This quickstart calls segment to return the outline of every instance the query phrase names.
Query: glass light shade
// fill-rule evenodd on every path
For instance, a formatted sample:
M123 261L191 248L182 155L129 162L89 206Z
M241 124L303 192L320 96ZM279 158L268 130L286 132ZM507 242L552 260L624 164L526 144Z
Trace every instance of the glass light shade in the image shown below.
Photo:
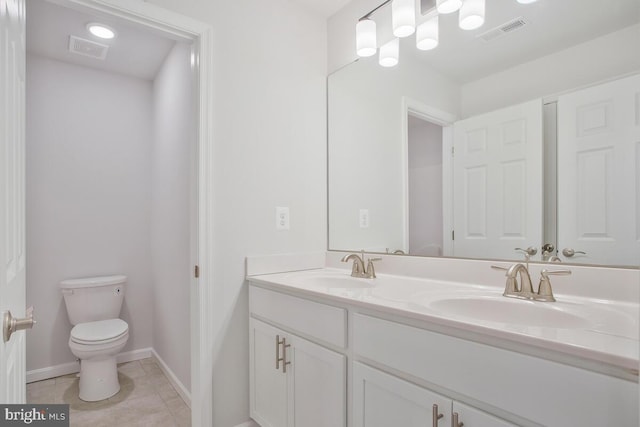
M436 6L436 10L441 14L447 14L455 12L461 8L462 4L462 0L437 0Z
M517 0L518 3L523 4L528 4L536 2L538 0Z
M358 22L356 26L356 47L358 56L363 57L374 56L377 50L376 31L376 24L373 20L367 19L363 19Z
M436 16L426 21L418 26L416 32L416 47L421 50L429 50L433 49L438 46L439 40L439 20L438 16Z
M384 67L392 67L398 64L399 58L399 39L396 38L385 44L380 47L379 58L379 64Z
M459 25L462 30L473 30L483 26L485 19L485 0L465 0L460 9L459 16Z
M392 0L392 27L394 36L399 37L407 37L415 32L415 0Z

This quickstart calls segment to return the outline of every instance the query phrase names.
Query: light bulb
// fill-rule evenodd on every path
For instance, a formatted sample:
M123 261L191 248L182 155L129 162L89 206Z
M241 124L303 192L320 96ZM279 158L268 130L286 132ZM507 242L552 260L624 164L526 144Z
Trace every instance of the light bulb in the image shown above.
M438 46L439 40L439 19L437 15L436 16L428 20L418 26L416 32L416 47L421 50L429 50L433 49Z
M455 12L461 8L462 4L462 0L437 0L436 6L436 10L441 14L447 14Z
M392 67L398 64L399 58L399 39L396 38L385 44L380 47L379 58L379 64L384 67Z
M459 16L459 25L461 29L468 30L473 30L483 26L485 19L485 0L465 0L460 9Z
M392 27L394 36L399 37L407 37L415 32L415 0L392 0Z
M373 55L377 52L376 30L376 25L375 21L368 19L363 19L358 22L356 26L356 47L358 56L363 57L368 57Z

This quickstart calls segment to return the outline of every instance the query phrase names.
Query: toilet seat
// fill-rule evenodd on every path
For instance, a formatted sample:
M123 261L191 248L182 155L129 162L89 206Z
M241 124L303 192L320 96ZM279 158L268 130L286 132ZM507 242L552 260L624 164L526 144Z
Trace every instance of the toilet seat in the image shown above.
M106 344L118 340L128 333L128 324L121 319L111 319L77 324L71 331L70 337L70 341L78 344L89 345L93 345Z

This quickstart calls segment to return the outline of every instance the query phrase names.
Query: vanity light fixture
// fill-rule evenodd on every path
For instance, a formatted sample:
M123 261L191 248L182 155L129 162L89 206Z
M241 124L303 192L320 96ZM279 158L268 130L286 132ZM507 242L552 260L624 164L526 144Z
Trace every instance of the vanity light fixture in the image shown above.
M416 5L415 0L392 0L392 27L394 36L402 38L409 36L415 32L415 24L416 18L415 13Z
M368 18L363 18L356 24L356 47L358 56L364 57L374 56L377 50L376 29L376 22Z
M459 25L461 29L468 30L473 30L482 26L485 21L485 0L465 0L459 12Z
M459 11L458 19L460 28L464 30L475 30L485 24L486 0L436 0L435 9L429 9L428 14L419 16L422 21L416 26L416 0L386 0L361 18L356 25L356 48L358 56L367 57L375 54L377 45L376 24L371 17L377 10L390 3L392 8L392 27L395 38L389 42L382 44L379 49L379 62L381 66L389 67L397 65L399 56L399 39L416 33L416 47L420 50L430 50L436 48L439 43L439 15ZM539 0L516 0L521 4L530 4Z
M399 39L395 38L380 47L379 56L379 64L384 67L392 67L398 64L399 60Z
M116 33L114 29L103 24L97 23L88 23L87 26L87 30L92 34L97 37L104 39L112 39L116 37Z
M439 40L439 19L438 14L418 26L416 32L416 47L421 50L429 50L433 49L438 46Z
M462 5L463 1L461 0L437 0L436 7L437 12L441 14L447 14L455 12L459 10Z

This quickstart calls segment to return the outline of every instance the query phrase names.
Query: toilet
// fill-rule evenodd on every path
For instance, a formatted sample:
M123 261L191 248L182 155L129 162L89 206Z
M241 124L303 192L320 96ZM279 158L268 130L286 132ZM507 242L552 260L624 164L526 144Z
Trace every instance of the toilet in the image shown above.
M124 297L124 288L127 278L123 275L96 277L65 280L60 283L69 319L73 327L70 334L69 345L71 351L80 361L79 398L84 401L99 401L115 395L120 389L116 360L117 355L124 347L129 337L128 324L119 317Z

